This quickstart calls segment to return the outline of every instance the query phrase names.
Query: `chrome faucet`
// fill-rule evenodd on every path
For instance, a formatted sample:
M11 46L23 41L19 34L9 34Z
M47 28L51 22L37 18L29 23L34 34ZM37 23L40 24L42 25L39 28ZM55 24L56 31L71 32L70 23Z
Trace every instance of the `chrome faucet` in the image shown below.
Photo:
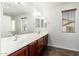
M38 34L40 34L40 31L38 31Z
M16 33L14 32L16 31L8 31L13 35L11 36L15 36L14 42L15 41L16 41L18 37Z
M18 37L16 34L15 37L14 41L16 41Z

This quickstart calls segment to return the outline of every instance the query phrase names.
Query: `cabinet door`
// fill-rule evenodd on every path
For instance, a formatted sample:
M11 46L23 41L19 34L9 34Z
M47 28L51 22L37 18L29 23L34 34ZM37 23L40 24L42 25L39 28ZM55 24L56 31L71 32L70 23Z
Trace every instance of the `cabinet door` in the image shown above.
M28 46L26 46L26 52L25 53L27 57L29 55Z
M31 43L29 45L29 56L37 56L37 41L35 41Z
M48 34L43 37L44 39L44 48L47 46L48 42Z
M19 50L18 50L8 56L24 56L28 55L28 46L26 47L24 47Z
M43 50L43 37L39 39L38 40L38 55L40 55L42 50Z

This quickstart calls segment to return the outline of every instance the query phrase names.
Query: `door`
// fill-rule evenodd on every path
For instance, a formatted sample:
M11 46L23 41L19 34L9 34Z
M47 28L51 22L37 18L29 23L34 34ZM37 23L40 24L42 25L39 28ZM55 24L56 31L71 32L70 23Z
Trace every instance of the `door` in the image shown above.
M44 39L44 48L47 46L48 42L48 34L43 37Z
M35 41L31 43L29 45L29 56L37 56L37 41Z
M44 46L43 41L43 37L39 39L38 40L38 55L40 55L43 49L43 44Z

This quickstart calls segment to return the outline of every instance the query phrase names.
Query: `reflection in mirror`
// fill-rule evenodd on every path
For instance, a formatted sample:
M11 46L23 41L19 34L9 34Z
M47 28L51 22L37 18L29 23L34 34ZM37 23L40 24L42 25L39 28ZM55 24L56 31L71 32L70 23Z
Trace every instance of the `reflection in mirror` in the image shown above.
M40 27L40 18L36 18L35 21L37 29L38 28Z
M13 36L17 33L15 33L15 20L11 20L11 23L12 27L11 25L12 29L13 30L9 31L10 35L9 36L13 35L11 36Z
M3 15L3 17L1 21L1 37L7 37L11 35L11 32L9 31L12 31L12 21L10 16Z
M35 32L39 33L41 31L46 31L47 29L47 22L46 18L39 10L35 9L33 13L33 14L35 18Z
M41 19L41 27L44 27L44 21L45 20Z
M41 28L39 27L44 28L48 27L47 26L47 21L46 20L42 18L43 19L39 18L36 18L35 21L36 26L34 27Z
M38 8L37 9L33 3L27 3L29 2L22 4L20 3L19 5L18 2L1 2L1 3L3 10L3 19L1 21L1 36L2 38L7 37L19 35L24 34L31 33L39 31L41 31L43 27L43 30L45 28L46 30L47 24L46 18L45 20L44 17L45 17Z
M63 32L68 33L74 33L75 31L75 13L76 9L69 9L71 10L66 10L62 11L62 20Z
M45 19L41 19L41 27L47 27L47 21Z
M1 37L7 37L12 36L16 34L15 29L15 20L12 20L11 16L10 16L3 14L3 17L1 23Z

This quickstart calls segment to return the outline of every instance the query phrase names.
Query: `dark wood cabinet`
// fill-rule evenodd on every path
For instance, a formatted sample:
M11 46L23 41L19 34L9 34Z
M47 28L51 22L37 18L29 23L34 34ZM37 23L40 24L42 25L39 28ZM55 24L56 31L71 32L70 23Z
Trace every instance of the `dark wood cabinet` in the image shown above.
M26 46L22 48L9 55L10 56L28 56L28 46Z
M43 50L43 37L39 39L38 40L38 45L37 43L38 51L37 50L38 54L39 55L40 55L42 50Z
M29 55L29 51L28 50L29 46L26 46L26 51L25 52L26 54L24 55L28 56Z
M9 55L10 56L36 56L39 55L37 56L41 55L41 53L44 47L45 48L47 46L48 42L48 34L44 36L31 43L24 47L16 51Z
M29 45L29 56L37 56L37 41L35 41L31 43Z
M45 49L46 45L47 47L48 41L48 34L44 36L43 39L44 45L43 45Z

